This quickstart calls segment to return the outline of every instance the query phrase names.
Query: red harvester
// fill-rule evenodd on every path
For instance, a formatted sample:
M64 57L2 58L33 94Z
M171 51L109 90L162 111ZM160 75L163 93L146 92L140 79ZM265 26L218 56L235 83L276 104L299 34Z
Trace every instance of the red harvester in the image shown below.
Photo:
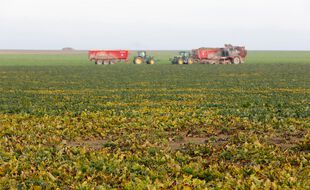
M215 64L238 64L243 63L245 62L245 58L247 54L245 47L228 45L224 45L226 46L223 48L201 48L192 50L192 57L196 63Z
M129 56L128 50L90 50L88 53L89 60L94 62L99 65L104 64L115 64L116 62L123 61L128 61L128 54Z

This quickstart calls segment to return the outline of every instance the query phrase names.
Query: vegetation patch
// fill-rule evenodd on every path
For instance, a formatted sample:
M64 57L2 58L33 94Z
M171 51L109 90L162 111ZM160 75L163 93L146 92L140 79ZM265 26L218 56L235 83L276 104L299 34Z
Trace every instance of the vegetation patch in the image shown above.
M46 55L0 55L0 189L309 189L309 164L310 114L309 103L310 65L307 52L250 52L248 63L239 65L171 65L164 61L154 65L130 65L120 64L105 66L96 66L90 63L81 54ZM174 53L166 53L160 54L162 61Z

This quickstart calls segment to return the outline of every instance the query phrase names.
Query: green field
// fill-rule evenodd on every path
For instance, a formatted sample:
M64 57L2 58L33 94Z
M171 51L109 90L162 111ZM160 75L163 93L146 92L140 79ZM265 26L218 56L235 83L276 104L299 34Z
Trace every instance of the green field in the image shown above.
M8 54L0 53L0 66L15 66L19 65L28 66L39 66L53 65L60 66L58 65L72 66L70 65L82 66L80 65L88 66L90 65L87 56L87 52L80 52L69 54L71 53L64 53L55 51L51 53L38 53L34 54L28 53L27 54L21 53L20 54L14 53ZM283 63L294 64L299 63L308 64L310 61L310 51L250 51L247 60L247 64L266 64ZM154 55L157 60L159 60L159 64L168 64L168 60L178 53L177 51L151 51L149 55ZM131 59L136 53L134 50L131 54Z
M310 97L310 52L250 51L246 65L171 65L167 60L177 52L153 52L160 61L155 65L129 65L123 64L100 66L88 62L86 53L74 54L0 54L0 189L86 189L254 189L309 189Z

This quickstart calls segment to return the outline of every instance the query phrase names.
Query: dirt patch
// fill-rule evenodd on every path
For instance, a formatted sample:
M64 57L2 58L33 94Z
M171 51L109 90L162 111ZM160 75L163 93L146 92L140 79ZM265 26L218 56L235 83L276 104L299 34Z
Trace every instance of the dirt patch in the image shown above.
M176 150L180 148L186 144L190 144L188 143L195 144L204 144L206 142L207 138L199 137L184 137L183 139L176 141L171 141L170 140L169 145L172 150Z
M103 147L103 145L108 141L104 139L97 139L95 140L85 140L75 141L71 141L65 144L69 147L84 147L94 149L99 149Z
M209 141L211 137L198 137L178 136L177 139L170 139L169 144L171 150L177 150L181 148L187 144L193 144L197 145L210 143L210 141ZM212 140L212 146L216 147L223 146L229 141L229 137L228 136L223 134L219 134L219 135L212 137L216 139Z
M216 140L211 144L216 147L220 147L224 146L229 142L230 138L230 136L225 134L218 134L220 135L216 136Z
M275 145L282 149L288 149L298 146L298 145L303 139L304 138L294 137L296 136L284 137L280 136L277 136L269 138L267 142L270 144L271 144Z

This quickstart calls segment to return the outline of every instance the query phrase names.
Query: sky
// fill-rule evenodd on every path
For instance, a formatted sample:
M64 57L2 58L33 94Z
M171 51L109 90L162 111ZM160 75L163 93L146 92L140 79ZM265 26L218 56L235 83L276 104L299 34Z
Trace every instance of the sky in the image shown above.
M310 0L304 0L0 0L0 49L60 49L64 47L71 47L82 50L93 49L131 49L164 50L191 49L201 47L220 47L227 43L244 46L252 50L310 50Z

